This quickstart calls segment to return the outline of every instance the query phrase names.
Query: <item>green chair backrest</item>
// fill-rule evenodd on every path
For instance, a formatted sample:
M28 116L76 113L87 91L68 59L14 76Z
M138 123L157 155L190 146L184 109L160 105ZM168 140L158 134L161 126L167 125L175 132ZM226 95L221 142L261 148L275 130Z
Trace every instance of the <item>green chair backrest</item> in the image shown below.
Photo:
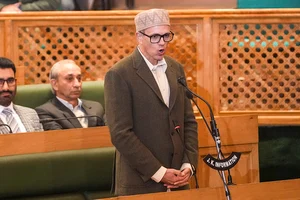
M34 108L43 104L49 100L50 99L54 97L54 96L51 91L51 87L50 84L34 84L30 85L21 85L17 86L17 93L15 98L14 101L15 104L24 106L32 108ZM102 81L84 81L82 85L83 90L81 96L82 99L92 100L101 103L104 108L104 82Z

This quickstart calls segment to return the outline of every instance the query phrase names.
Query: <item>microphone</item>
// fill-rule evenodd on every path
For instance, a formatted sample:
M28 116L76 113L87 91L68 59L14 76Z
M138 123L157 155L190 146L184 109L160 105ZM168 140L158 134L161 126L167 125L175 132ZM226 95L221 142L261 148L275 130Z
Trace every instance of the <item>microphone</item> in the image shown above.
M0 126L4 126L8 128L10 134L11 132L12 134L12 130L10 126L6 124L0 124Z
M230 192L227 184L226 181L224 170L228 170L228 179L229 184L232 184L232 180L229 169L236 165L240 157L241 153L235 152L233 152L228 158L222 159L225 157L224 156L221 150L221 143L219 131L217 127L212 108L208 102L200 96L191 91L188 87L185 78L181 76L181 77L178 78L178 83L182 85L186 90L186 96L193 101L200 113L205 123L215 142L218 155L218 159L213 158L211 155L208 155L203 159L208 166L214 169L218 170L220 176L222 180L224 186L226 198L230 200L231 198ZM206 119L203 114L201 110L193 98L195 96L201 100L206 104L209 109L210 117L211 119L210 124L210 128L209 126Z
M193 102L196 106L204 121L206 126L208 129L211 134L212 132L207 122L206 118L205 118L203 113L196 102L193 97L194 97L192 93L190 91L186 90L186 94L187 98L188 98L193 101Z
M194 166L195 165L192 165L189 157L187 153L186 152L186 148L184 148L184 151L188 159L188 161L190 164L192 169L193 175L195 180L196 188L199 188L198 181L196 174L196 170ZM180 135L180 126L177 124L176 124L174 120L172 120L174 125L174 129L178 134L181 142L184 147L185 147L185 145Z
M220 151L221 145L220 135L219 133L213 112L212 108L208 102L200 96L195 93L188 88L185 78L181 76L181 77L178 78L178 83L180 83L185 89L186 87L186 94L187 98L191 99L194 103L199 111L208 129L216 143L216 148L217 146L218 153L221 153L220 156L222 155L224 157L222 154L221 149ZM195 101L194 102L193 96L195 96L201 100L206 104L209 109L210 115L211 120L210 123L211 128L209 127L206 119L203 114L201 110ZM219 158L220 160L220 157Z
M193 100L193 95L190 91L186 90L186 95L189 99Z
M209 130L210 133L212 134L213 138L217 143L219 147L221 147L221 143L218 129L217 128L213 112L211 107L209 103L204 99L200 96L191 91L188 87L186 83L186 82L185 78L181 76L181 77L178 78L178 83L179 83L184 87L186 88L186 96L193 101L196 106L198 109L206 125ZM193 99L193 96L195 96L197 97L205 103L209 109L211 121L210 124L212 128L210 129L206 120L202 112L199 108L197 104Z
M57 118L50 118L40 119L40 121L38 122L42 123L54 121L68 120L73 119L85 118L96 117L98 119L100 119L102 127L103 126L105 125L103 119L100 117L96 115L85 115L83 116L77 116L79 117L75 116L73 117Z

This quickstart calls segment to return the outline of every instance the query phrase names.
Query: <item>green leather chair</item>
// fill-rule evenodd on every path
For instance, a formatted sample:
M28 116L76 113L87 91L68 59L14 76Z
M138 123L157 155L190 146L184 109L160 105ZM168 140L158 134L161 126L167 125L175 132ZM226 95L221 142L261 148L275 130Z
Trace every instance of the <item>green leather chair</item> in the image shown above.
M0 199L11 200L82 200L114 197L112 190L114 167L113 167L115 151L115 147L98 148L60 151L41 153L26 154L0 157Z
M17 93L15 98L14 101L15 104L33 108L33 109L43 104L49 100L50 99L54 97L54 96L51 91L51 87L50 84L33 84L31 85L21 85L17 86ZM84 81L82 85L83 93L82 91L81 98L84 99L91 100L99 102L104 108L104 81Z

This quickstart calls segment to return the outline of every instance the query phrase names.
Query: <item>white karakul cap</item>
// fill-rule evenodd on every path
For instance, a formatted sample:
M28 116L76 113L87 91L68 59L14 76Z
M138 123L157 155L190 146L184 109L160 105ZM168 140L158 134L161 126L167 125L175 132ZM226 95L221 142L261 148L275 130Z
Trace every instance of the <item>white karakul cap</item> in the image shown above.
M154 26L165 25L169 25L170 27L170 23L168 11L163 9L151 9L149 10L143 11L137 14L135 18L136 33L137 32Z

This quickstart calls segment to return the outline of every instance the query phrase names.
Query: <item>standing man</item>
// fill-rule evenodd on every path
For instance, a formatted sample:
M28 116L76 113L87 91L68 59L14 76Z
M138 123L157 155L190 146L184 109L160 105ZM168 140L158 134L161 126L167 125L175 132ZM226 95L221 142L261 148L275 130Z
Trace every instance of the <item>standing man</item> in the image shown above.
M111 140L117 150L116 160L115 193L119 195L128 195L166 191L170 189L184 189L188 188L189 179L192 175L191 164L196 168L198 157L198 146L197 125L190 101L185 94L185 89L177 83L178 77L185 76L183 67L173 59L165 55L168 43L173 39L175 33L171 32L168 11L161 9L151 9L140 13L135 17L136 35L138 46L132 54L119 62L107 72L105 79L105 99L107 122L111 135ZM179 126L178 134L174 128Z
M104 126L104 111L103 107L99 102L80 99L80 97L82 90L82 80L81 69L76 64L73 60L63 60L54 64L50 72L49 76L53 94L56 96L44 104L36 108L36 110L43 124L44 130L55 130L62 129L79 128L83 128L99 126Z
M13 100L16 94L17 88L16 77L15 79L16 69L14 63L10 60L4 57L0 57L0 126L0 134L26 132L43 131L42 125L39 123L39 119L37 114L34 109L29 108L13 104Z

